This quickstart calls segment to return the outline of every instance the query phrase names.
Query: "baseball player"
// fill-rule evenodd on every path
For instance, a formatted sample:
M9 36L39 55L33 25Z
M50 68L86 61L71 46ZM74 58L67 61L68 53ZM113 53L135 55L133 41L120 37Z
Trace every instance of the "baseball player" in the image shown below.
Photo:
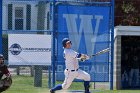
M62 44L64 48L64 56L66 68L64 72L65 76L65 80L64 80L63 84L59 84L54 87L55 88L50 89L50 93L55 93L56 90L67 89L69 88L75 78L77 79L81 79L85 81L84 82L85 93L90 93L89 89L90 85L90 75L86 72L80 69L79 68L78 59L80 58L82 60L90 59L88 58L90 57L84 54L77 53L77 52L71 49L72 42L67 38L65 38L62 40Z
M12 82L11 75L9 71L7 66L4 64L4 57L1 53L0 56L0 93L6 90L11 86ZM3 78L4 76L5 74L5 78Z

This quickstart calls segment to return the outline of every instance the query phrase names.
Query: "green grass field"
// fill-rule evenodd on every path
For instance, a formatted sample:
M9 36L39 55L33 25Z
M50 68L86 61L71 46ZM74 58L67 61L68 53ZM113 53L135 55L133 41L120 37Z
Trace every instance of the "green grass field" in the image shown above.
M11 87L11 88L4 92L2 93L49 93L48 82L48 81L47 77L43 77L42 82L42 87L34 87L34 78L29 76L25 76L24 75L20 76L13 76L13 83ZM140 93L140 90L111 90L99 89L101 90L97 89L93 89L91 88L92 93ZM71 86L68 90L68 91L77 90L83 90L83 84L82 82L78 83L80 82L73 82ZM74 92L70 92L59 91L57 92L55 93L74 93ZM75 92L76 93L84 93L82 92ZM61 82L56 82L59 83L63 83Z

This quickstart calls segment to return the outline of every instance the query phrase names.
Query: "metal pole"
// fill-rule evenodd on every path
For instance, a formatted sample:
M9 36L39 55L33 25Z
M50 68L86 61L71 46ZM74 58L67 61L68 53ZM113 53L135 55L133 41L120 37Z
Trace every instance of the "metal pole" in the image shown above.
M2 53L2 0L0 0L0 15L1 13L0 20L0 53Z
M113 90L113 72L114 66L113 68L114 64L114 0L112 0L111 13L112 17L110 18L112 18L112 22L111 33L111 62L110 75L110 90Z
M51 88L51 68L52 67L48 66L48 74L49 72L48 79L49 79L48 84L48 88Z
M37 87L42 87L42 66L36 65L35 68L34 83L34 86Z
M55 21L54 22L55 12L55 0L49 0L51 1L50 4L50 16L51 14L50 18L51 22L50 21L50 26L52 33L52 85L54 88L55 84L55 25L54 27Z

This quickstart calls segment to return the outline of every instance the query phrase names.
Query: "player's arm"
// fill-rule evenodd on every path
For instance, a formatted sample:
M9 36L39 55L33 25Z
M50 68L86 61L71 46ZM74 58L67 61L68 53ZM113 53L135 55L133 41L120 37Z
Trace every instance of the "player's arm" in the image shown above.
M88 55L79 53L73 50L71 50L69 54L72 55L70 56L78 59L78 60L83 61L88 60L90 57Z
M89 56L85 54L78 54L77 57L78 61L80 58L80 61L84 61L89 59Z
M4 73L7 78L11 78L11 75L9 71L7 66L5 66Z

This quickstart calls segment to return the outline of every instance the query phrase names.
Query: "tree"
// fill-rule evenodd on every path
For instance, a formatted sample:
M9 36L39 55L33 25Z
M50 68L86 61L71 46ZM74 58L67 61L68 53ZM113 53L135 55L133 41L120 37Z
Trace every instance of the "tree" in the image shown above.
M140 24L140 17L139 19L140 13L139 7L140 1L138 0L116 0L115 3L115 25L128 25L126 26L131 25L135 25L135 26Z

